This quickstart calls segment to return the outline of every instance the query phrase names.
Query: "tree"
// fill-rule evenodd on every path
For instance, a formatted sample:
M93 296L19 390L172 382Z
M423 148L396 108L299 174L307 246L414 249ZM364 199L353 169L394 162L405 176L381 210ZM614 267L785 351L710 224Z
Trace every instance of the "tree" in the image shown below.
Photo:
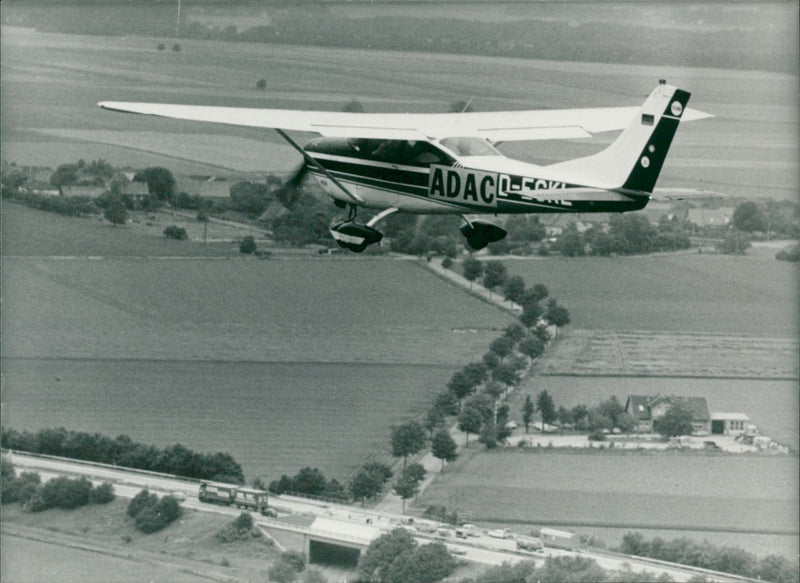
M127 210L122 200L118 197L114 197L110 202L104 213L104 218L109 221L115 226L120 224L124 224L127 220Z
M460 410L460 404L463 399L471 393L472 393L477 384L469 374L463 370L455 372L448 383L448 388L458 400Z
M716 245L717 251L724 254L744 255L751 244L749 236L744 232L736 230L730 230L725 236L723 240Z
M484 287L491 291L505 283L507 277L507 273L505 265L499 261L490 261L485 264L483 283Z
M511 354L514 348L514 341L507 336L501 336L491 342L489 349L496 354L501 360Z
M78 183L79 173L79 167L75 164L64 164L58 166L55 172L50 176L50 184L60 189L63 185L72 185Z
M558 327L562 327L570 323L570 319L568 310L562 306L559 305L555 299L551 299L548 303L548 307L544 317L549 323Z
M361 499L363 507L366 498L371 498L379 494L392 475L391 469L385 464L378 462L369 462L363 466L353 478L350 483L349 488L354 499Z
M518 346L518 351L534 360L539 357L544 353L545 345L537 336L529 336L520 342Z
M317 468L303 467L293 480L293 487L295 492L318 496L323 494L327 485L327 481L323 473Z
M546 390L544 390L537 394L536 403L536 407L542 419L543 426L541 427L543 432L545 428L544 426L553 424L556 418L556 409L552 398Z
M457 563L443 543L437 542L427 544L413 550L405 551L392 562L386 573L385 581L389 583L401 583L416 582L435 583L450 575L456 569Z
M558 247L563 255L569 257L580 256L584 255L584 244L576 222L570 221L563 230L558 240Z
M534 404L531 398L530 394L527 394L524 402L522 411L523 413L523 421L525 428L526 434L528 433L529 429L530 422L532 421L535 409Z
M403 457L403 467L406 468L407 457L420 451L425 446L425 430L418 422L414 421L409 422L392 428L391 444L392 448L392 455L395 457Z
M243 181L239 181L230 188L230 194L231 208L238 211L246 213L252 216L261 214L266 208L272 197L270 187L265 184Z
M404 472L395 484L394 489L395 494L401 497L402 501L402 515L405 511L405 501L412 498L418 493L420 483L411 476Z
M446 429L440 429L434 436L431 443L431 452L434 457L441 460L442 466L442 472L444 469L445 461L449 463L453 461L457 458L457 446L450 434Z
M458 428L466 434L466 442L468 443L469 433L478 434L484 419L478 407L468 405L464 407L458 418Z
M134 177L134 181L146 182L150 193L156 195L157 199L161 201L167 201L171 199L174 193L176 183L172 174L168 169L161 167L151 167L138 172Z
M413 551L417 546L413 536L407 531L401 528L396 528L390 532L382 535L370 543L369 547L361 554L358 564L358 570L365 580L372 581L381 581L392 563L396 558L406 551Z
M434 404L428 410L424 424L432 439L436 429L442 426L445 420L445 414L442 409Z
M761 206L752 201L746 201L736 206L732 218L732 223L735 229L746 232L752 232L757 231L766 232L768 229L768 219L767 215Z
M464 276L470 283L471 288L473 282L481 276L483 272L483 266L482 262L472 256L468 256L463 262L462 267Z
M508 277L503 286L504 297L508 302L519 303L522 299L525 290L525 283L522 277L518 275Z
M632 433L636 428L638 424L636 418L629 413L623 412L617 417L616 426L622 432L626 434Z
M242 240L240 244L240 252L247 254L252 254L256 252L256 244L254 238L251 236L245 236Z
M521 381L517 369L512 364L506 363L502 363L492 371L492 379L507 386L515 386Z
M663 417L654 421L654 429L665 438L691 434L693 429L692 423L693 417L692 411L682 403L674 403L665 413Z
M523 302L523 312L519 318L522 325L529 329L534 327L538 324L543 312L541 307L538 302Z
M617 396L611 396L610 398L600 403L597 407L597 409L601 414L609 419L611 424L611 428L617 427L619 418L624 412L624 407L616 397Z

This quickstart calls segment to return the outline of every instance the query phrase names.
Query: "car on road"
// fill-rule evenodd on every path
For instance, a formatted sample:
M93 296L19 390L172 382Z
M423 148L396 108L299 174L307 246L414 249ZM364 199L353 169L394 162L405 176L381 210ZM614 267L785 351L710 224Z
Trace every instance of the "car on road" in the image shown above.
M496 529L487 531L487 535L491 537L496 538L503 539L512 538L511 531L507 528L505 529Z

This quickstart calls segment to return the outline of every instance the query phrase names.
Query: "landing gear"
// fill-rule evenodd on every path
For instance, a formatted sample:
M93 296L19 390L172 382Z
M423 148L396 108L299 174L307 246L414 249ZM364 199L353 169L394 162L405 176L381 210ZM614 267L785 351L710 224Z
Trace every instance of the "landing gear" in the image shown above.
M462 216L466 223L460 229L462 233L467 239L467 245L472 249L477 251L484 248L489 244L501 240L506 236L507 232L500 227L481 220L475 220L471 221L465 217Z
M330 230L332 236L339 246L350 250L356 253L362 253L369 245L380 242L383 238L383 234L372 226L378 222L378 221L392 213L398 210L395 208L390 208L383 211L371 219L366 225L354 222L357 215L357 207L353 204L348 204L348 218L344 220L336 222L331 225Z

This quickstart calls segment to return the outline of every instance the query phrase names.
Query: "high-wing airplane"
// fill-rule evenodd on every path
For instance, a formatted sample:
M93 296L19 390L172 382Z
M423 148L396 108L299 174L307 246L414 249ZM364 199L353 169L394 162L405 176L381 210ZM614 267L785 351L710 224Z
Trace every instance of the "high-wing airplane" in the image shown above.
M102 102L97 105L108 110L239 126L274 129L304 157L303 171L312 173L336 205L349 210L348 218L332 223L330 232L339 245L359 253L383 238L374 225L393 212L460 215L466 223L460 228L470 248L479 250L507 235L500 226L466 215L486 215L564 212L568 213L623 212L642 209L648 203L679 123L712 116L686 107L691 94L661 81L641 107L432 114L386 114L258 109L129 102ZM508 158L495 147L497 142L580 138L612 130L624 130L607 148L593 155L543 166ZM311 132L321 136L301 146L285 132L290 131ZM381 211L364 224L356 221L358 206Z

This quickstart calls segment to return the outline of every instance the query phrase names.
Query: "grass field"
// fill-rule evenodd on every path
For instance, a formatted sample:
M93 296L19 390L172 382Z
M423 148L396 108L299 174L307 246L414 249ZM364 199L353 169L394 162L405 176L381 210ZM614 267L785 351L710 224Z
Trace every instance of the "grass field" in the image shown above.
M694 92L692 106L714 113L716 117L680 129L659 182L660 187L700 187L748 197L796 198L798 167L796 76L774 73L628 65L611 65L449 55L435 55L184 40L181 54L155 51L158 39L90 37L38 33L4 27L2 42L3 66L2 107L3 158L25 164L73 162L82 142L74 142L75 137L115 144L107 149L113 163L123 164L126 150L141 161L144 131L187 136L173 154L217 167L220 144L234 145L243 167L251 169L263 161L263 172L280 171L286 162L275 162L264 143L281 144L275 133L129 116L99 111L95 104L102 100L171 102L238 106L336 110L356 96L368 111L445 111L454 100L471 99L476 110L610 106L639 104L661 76ZM545 163L594 151L611 138L602 137L590 142L506 144L502 147L515 156ZM173 148L155 141L149 149L162 153ZM254 85L259 78L267 79L266 91L258 91ZM226 152L224 166L236 163L234 153ZM35 152L40 152L41 159L20 159ZM54 137L40 142L42 130Z
M676 529L696 529L695 537L713 540L719 530L770 532L781 547L771 551L791 554L790 542L797 540L797 459L786 457L746 457L738 456L559 453L498 452L473 456L466 465L457 464L441 475L415 504L423 508L430 504L441 504L468 514L474 522L544 524L570 525L581 533L581 526L600 527Z
M537 374L553 375L666 376L774 379L794 380L798 378L798 344L796 338L777 338L694 333L636 331L602 331L569 328L536 364Z
M712 254L679 254L610 258L583 257L569 258L562 257L509 260L505 262L509 273L522 276L528 285L545 282L551 294L570 310L571 324L577 328L620 331L631 330L665 331L797 338L798 269L796 264L774 260L774 250L753 249L745 256L728 256Z
M75 510L52 509L42 513L25 513L17 503L3 507L3 553L15 560L3 560L2 579L11 582L56 581L67 583L101 583L111 581L115 583L131 583L144 581L186 583L201 581L245 580L258 581L267 579L266 570L279 552L261 538L222 546L214 538L214 534L233 520L232 516L186 510L180 520L155 535L143 535L137 532L126 513L127 499L119 498L108 505L83 507ZM223 557L229 566L222 565Z

